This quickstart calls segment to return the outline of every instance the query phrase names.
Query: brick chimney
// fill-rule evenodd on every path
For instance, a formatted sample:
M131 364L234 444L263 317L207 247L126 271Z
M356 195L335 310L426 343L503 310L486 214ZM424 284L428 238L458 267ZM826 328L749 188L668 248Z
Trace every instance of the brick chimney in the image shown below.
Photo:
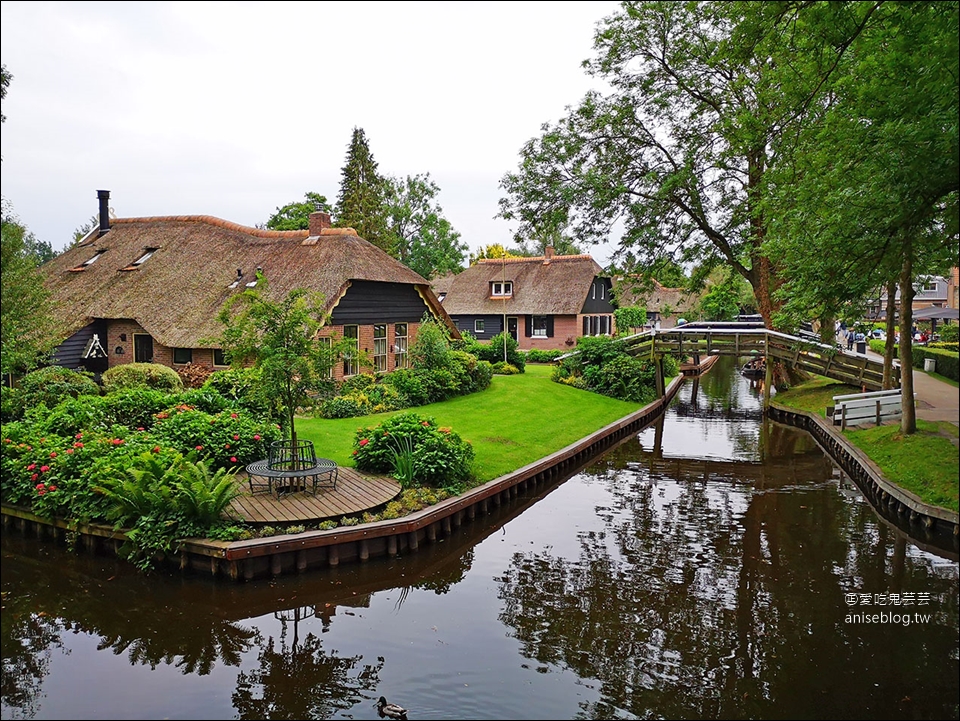
M551 244L545 247L544 258L543 264L546 265L550 263L553 258L555 253L555 249Z
M330 214L322 211L314 211L309 216L309 236L320 236L324 228L330 228L332 224Z
M98 237L101 237L110 231L110 222L109 203L110 191L106 190L98 190L97 193L99 201L99 230Z

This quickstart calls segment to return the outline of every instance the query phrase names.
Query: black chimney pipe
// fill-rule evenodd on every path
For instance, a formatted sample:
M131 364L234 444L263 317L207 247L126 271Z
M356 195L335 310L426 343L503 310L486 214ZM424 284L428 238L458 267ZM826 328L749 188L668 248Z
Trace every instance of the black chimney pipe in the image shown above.
M97 190L99 202L99 222L100 226L98 236L101 237L110 231L109 202L110 192L107 190Z

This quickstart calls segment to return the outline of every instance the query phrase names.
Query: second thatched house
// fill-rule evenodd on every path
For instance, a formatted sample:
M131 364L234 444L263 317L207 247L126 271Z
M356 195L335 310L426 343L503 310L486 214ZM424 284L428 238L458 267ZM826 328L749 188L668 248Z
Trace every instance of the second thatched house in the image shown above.
M601 268L590 255L557 256L550 246L543 257L514 257L480 260L457 275L443 280L443 306L461 331L467 331L479 340L488 340L505 330L518 342L520 349L568 349L574 346L579 336L613 335L615 331L610 278L603 276Z
M374 371L389 371L406 364L408 346L414 341L423 314L430 313L457 333L449 317L433 293L428 281L356 234L352 229L331 228L329 214L319 212L311 214L309 231L275 231L250 228L209 216L177 216L111 219L108 208L109 192L100 190L100 224L80 242L41 267L54 301L62 340L55 352L56 364L100 372L116 365L135 361L159 363L176 369L191 363L213 368L225 367L225 358L214 340L224 330L216 317L228 298L256 284L258 271L268 280L268 294L278 300L297 287L318 292L325 298L328 320L320 335L349 338L372 359ZM356 360L346 359L335 367L332 374L337 379L361 372Z

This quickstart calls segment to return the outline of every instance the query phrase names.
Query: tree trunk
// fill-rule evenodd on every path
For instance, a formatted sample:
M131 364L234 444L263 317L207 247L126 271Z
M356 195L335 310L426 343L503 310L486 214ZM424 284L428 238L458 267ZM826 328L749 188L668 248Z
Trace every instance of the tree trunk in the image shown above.
M886 286L887 299L886 308L886 333L882 387L884 390L893 389L896 385L896 379L894 371L894 354L896 325L895 321L896 309L896 296L897 284L896 279L890 279Z
M916 432L916 412L914 398L913 368L912 359L912 303L914 296L912 264L912 244L908 240L904 252L904 260L900 276L900 322L901 326L899 350L901 373L902 410L901 431L905 434L912 434Z

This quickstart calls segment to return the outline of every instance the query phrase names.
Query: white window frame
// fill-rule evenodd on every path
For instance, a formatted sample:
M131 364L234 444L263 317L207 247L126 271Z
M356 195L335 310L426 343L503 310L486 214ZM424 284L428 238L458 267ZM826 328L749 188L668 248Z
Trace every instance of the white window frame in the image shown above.
M345 340L350 339L354 341L355 352L349 351L345 351L343 357L343 374L345 377L355 375L359 370L357 357L359 353L359 325L345 325L343 328L343 336ZM354 331L356 335L348 335L348 330Z
M397 323L394 327L394 368L403 368L407 367L407 360L408 338L409 328L407 323Z
M474 324L474 331L476 334L485 333L485 319L475 319Z
M547 332L547 316L543 315L533 315L531 321L531 337L542 338L548 337ZM538 327L538 321L542 321L542 327Z
M387 324L374 324L373 329L373 342L374 350L373 359L375 372L387 372Z
M496 281L492 283L491 290L491 295L495 297L507 297L512 296L512 281Z

